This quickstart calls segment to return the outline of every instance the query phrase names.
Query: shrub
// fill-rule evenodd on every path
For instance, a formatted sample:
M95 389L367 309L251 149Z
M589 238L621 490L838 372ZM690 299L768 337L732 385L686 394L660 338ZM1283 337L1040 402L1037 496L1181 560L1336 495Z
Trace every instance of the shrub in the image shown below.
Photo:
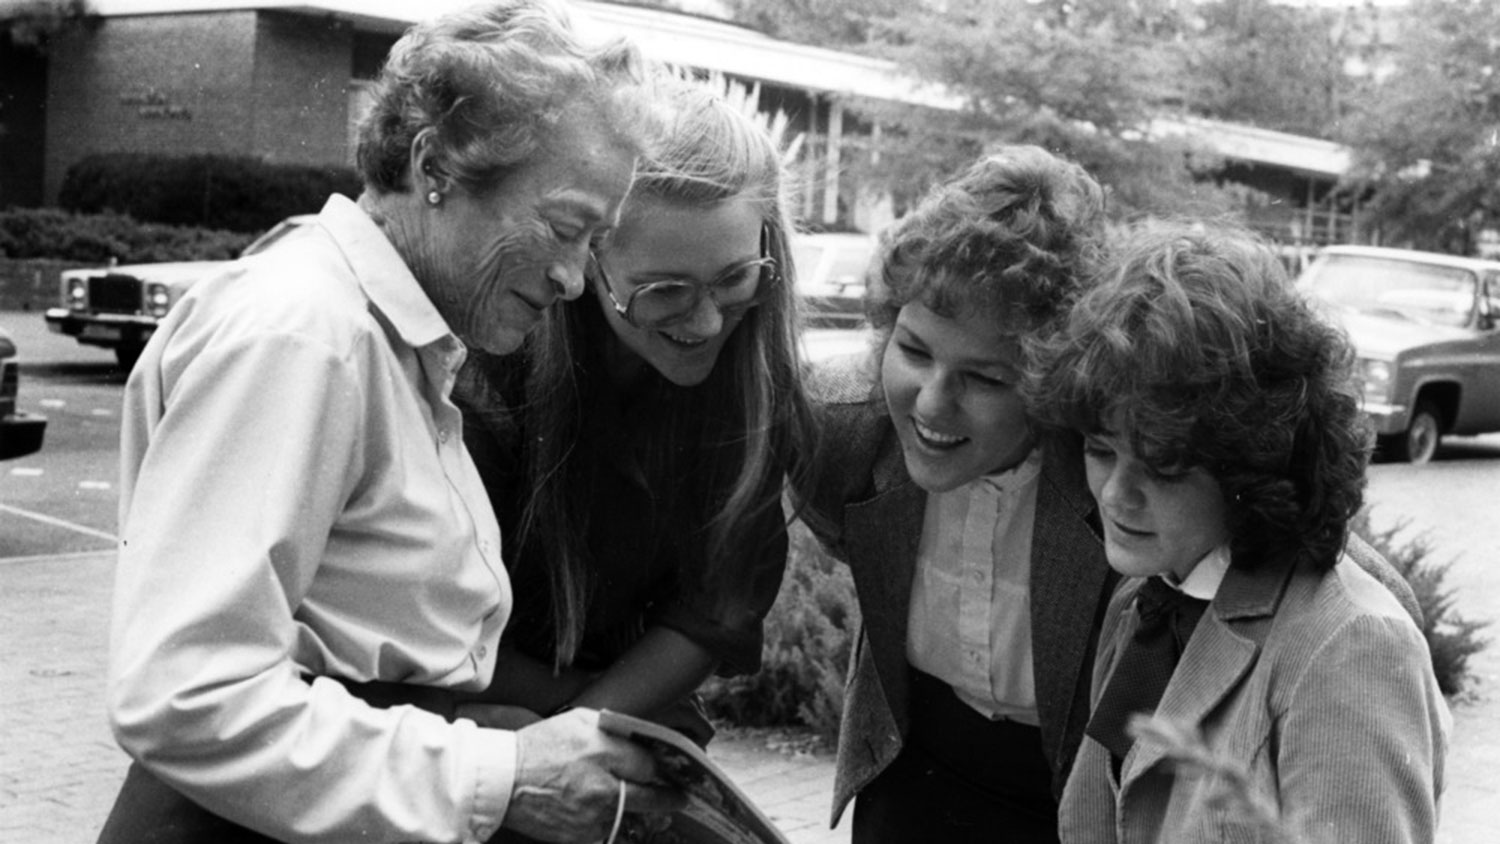
M1440 688L1446 696L1461 692L1471 678L1467 661L1489 643L1478 634L1487 622L1465 619L1454 613L1452 591L1442 585L1453 562L1437 563L1428 559L1432 547L1424 535L1400 544L1395 536L1406 529L1408 523L1402 522L1382 531L1375 531L1370 524L1367 510L1361 512L1351 525L1353 531L1363 537L1401 573L1412 587L1424 617L1422 631L1430 650L1434 671Z
M253 239L252 235L229 232L141 223L125 215L113 213L86 215L45 208L41 209L11 209L0 211L0 256L17 259L46 258L89 263L133 263L190 260L218 260L234 258Z
M136 153L116 153L87 156L68 169L59 193L59 206L80 213L116 212L149 222L251 233L262 232L289 215L316 212L331 193L340 193L353 197L358 195L362 182L351 167L278 164L251 157L212 155L172 156Z
M801 521L791 524L788 564L779 595L766 620L762 670L755 675L712 679L701 691L710 716L740 726L806 726L828 741L836 737L843 704L844 683L855 638L859 629L859 615L852 580L846 567L826 554Z

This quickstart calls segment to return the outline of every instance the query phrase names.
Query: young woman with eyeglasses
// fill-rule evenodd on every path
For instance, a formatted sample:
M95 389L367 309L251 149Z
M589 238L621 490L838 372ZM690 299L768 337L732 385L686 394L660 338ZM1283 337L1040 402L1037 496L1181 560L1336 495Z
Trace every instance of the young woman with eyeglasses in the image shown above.
M504 714L524 719L572 706L604 707L652 718L706 744L712 733L691 695L713 671L727 676L759 669L762 619L774 601L785 563L787 541L780 494L791 454L807 452L813 435L799 372L787 209L787 178L778 146L766 129L702 84L672 81L665 96L669 124L662 149L642 160L616 230L594 247L585 297L569 308L555 309L518 356L472 358L454 391L466 405L466 440L497 505L517 607L503 643L508 682L487 692L486 702L521 707Z

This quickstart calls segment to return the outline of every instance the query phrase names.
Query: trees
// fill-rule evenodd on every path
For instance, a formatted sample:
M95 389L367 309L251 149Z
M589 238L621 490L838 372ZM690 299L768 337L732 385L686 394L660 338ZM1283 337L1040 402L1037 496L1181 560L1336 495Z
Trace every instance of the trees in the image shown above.
M1352 180L1375 197L1367 210L1388 241L1471 255L1480 230L1500 227L1500 5L1488 0L1414 0L1397 45L1393 68L1360 104L1345 133L1345 140L1356 149L1356 168Z
M880 131L848 145L865 148L848 166L864 184L882 185L900 200L913 198L996 143L1034 143L1077 160L1111 188L1113 210L1122 218L1145 212L1218 214L1228 207L1218 190L1193 180L1193 167L1213 163L1176 142L1154 142L1145 135L1154 104L1170 94L1176 56L1161 47L1161 33L1179 27L1177 6L1169 0L1143 0L1127 5L1101 0L951 0L897 3L882 0L771 0L755 3L747 22L771 27L773 34L855 39L859 50L890 58L922 80L937 83L959 100L957 109L936 109L889 102L849 101L844 106Z
M1366 20L1355 10L1292 6L1267 0L1222 0L1198 5L1199 24L1184 35L1187 45L1181 79L1185 107L1194 114L1307 136L1328 137L1342 115L1357 83L1346 71L1346 65L1369 35Z

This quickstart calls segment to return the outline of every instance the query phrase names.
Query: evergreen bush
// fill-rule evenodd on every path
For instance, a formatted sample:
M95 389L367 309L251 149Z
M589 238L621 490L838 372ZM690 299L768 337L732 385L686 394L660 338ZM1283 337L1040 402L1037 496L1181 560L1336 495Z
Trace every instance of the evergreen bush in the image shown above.
M318 212L329 195L337 192L354 198L361 191L361 180L352 168L343 166L317 166L272 163L254 157L213 155L170 156L138 153L113 153L88 156L67 169L57 202L63 209L83 213L115 212L148 222L259 234L289 215Z
M827 554L800 520L791 525L787 568L776 603L766 619L762 667L756 675L713 679L700 691L710 716L743 727L804 726L830 742L836 736L843 705L844 684L852 649L859 630L859 615L852 579L847 568Z
M1407 528L1407 523L1401 522L1381 531L1373 530L1366 509L1352 522L1351 529L1364 538L1401 573L1412 587L1424 617L1422 631L1430 650L1434 671L1440 688L1445 695L1455 695L1462 691L1471 678L1468 666L1469 658L1488 645L1488 640L1478 635L1487 623L1463 618L1454 611L1452 590L1444 587L1444 581L1453 562L1430 561L1431 545L1424 535L1405 542L1398 541L1396 536Z

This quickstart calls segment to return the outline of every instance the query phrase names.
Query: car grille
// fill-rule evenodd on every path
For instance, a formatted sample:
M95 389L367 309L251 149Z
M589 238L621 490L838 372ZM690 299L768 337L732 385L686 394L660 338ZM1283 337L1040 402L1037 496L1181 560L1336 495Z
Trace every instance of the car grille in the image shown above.
M91 310L98 312L129 314L137 314L142 312L143 294L143 283L132 276L113 274L89 278L88 300Z

